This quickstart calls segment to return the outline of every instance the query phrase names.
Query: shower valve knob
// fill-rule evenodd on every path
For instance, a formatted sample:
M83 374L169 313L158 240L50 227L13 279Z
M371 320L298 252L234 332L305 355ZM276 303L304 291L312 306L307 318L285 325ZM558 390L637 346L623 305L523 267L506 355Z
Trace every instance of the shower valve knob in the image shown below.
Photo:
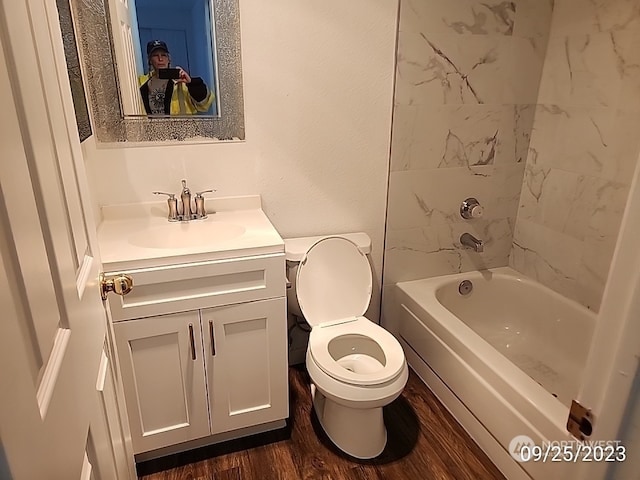
M460 207L460 215L465 219L471 219L478 218L482 217L483 213L483 208L477 199L470 197L463 201Z

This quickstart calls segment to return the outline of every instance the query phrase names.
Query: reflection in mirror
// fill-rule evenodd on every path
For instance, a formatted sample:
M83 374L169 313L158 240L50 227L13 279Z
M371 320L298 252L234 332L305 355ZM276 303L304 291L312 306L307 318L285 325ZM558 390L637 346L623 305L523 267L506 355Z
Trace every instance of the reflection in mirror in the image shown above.
M96 135L101 142L188 140L212 139L217 140L244 139L244 126L238 0L127 0L72 0L75 27L79 40ZM181 67L181 78L162 80L167 110L158 115L147 115L148 107L143 100L140 87L149 79L149 57L146 46L157 39L163 48L150 48L149 53L167 52L172 67ZM176 95L180 88L193 98ZM191 100L200 107L189 110L188 105ZM180 10L168 10L177 4L183 6ZM147 88L146 92L148 104L149 92ZM153 85L156 92L160 89Z
M121 87L126 83L132 94L123 96L123 110L125 115L154 114L186 114L215 115L218 109L215 101L218 97L214 80L215 50L212 45L215 34L211 17L211 0L149 0L130 0L126 6L113 5L111 18L113 31L125 24L130 35L121 35L114 43L117 64L125 66L118 71ZM176 72L176 82L161 81L157 71L153 68L151 50L157 59L161 53L167 54L168 65L163 67L181 68L185 73L185 78L194 81L187 84ZM142 107L135 91L142 85ZM162 104L165 99L167 108L153 108L156 102Z

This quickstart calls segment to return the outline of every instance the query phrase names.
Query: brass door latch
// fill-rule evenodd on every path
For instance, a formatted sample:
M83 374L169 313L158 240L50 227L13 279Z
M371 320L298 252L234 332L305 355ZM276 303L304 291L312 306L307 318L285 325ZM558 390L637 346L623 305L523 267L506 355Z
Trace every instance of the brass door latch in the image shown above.
M113 292L119 295L123 296L129 293L133 287L133 278L130 276L125 274L121 274L110 277L105 277L104 273L100 273L100 288L102 300L107 300L107 292Z

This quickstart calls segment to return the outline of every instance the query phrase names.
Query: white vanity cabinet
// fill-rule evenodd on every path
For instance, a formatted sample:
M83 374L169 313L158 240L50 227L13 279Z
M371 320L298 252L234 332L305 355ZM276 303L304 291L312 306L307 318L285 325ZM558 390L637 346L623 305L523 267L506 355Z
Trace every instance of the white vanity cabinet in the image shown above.
M288 417L287 359L285 298L264 300L120 322L114 325L135 454L145 452L208 436L274 421Z
M134 450L138 460L283 427L288 416L288 383L286 293L284 242L262 211L259 196L212 199L209 217L204 220L168 223L164 204L103 208L104 220L98 232L106 278L124 274L133 278L133 289L124 296L109 294L109 308L112 318Z

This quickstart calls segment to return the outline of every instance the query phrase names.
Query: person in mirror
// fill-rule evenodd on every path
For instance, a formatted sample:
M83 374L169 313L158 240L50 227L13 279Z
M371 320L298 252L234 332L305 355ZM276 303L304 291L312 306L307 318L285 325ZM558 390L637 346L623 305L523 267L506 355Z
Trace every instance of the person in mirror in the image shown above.
M153 40L147 44L147 52L149 68L149 73L139 77L140 91L146 112L150 115L189 115L207 111L213 103L214 96L201 77L192 77L182 67L176 67L179 71L179 79L160 79L158 73L160 69L170 68L171 61L169 52L166 42L159 40Z

